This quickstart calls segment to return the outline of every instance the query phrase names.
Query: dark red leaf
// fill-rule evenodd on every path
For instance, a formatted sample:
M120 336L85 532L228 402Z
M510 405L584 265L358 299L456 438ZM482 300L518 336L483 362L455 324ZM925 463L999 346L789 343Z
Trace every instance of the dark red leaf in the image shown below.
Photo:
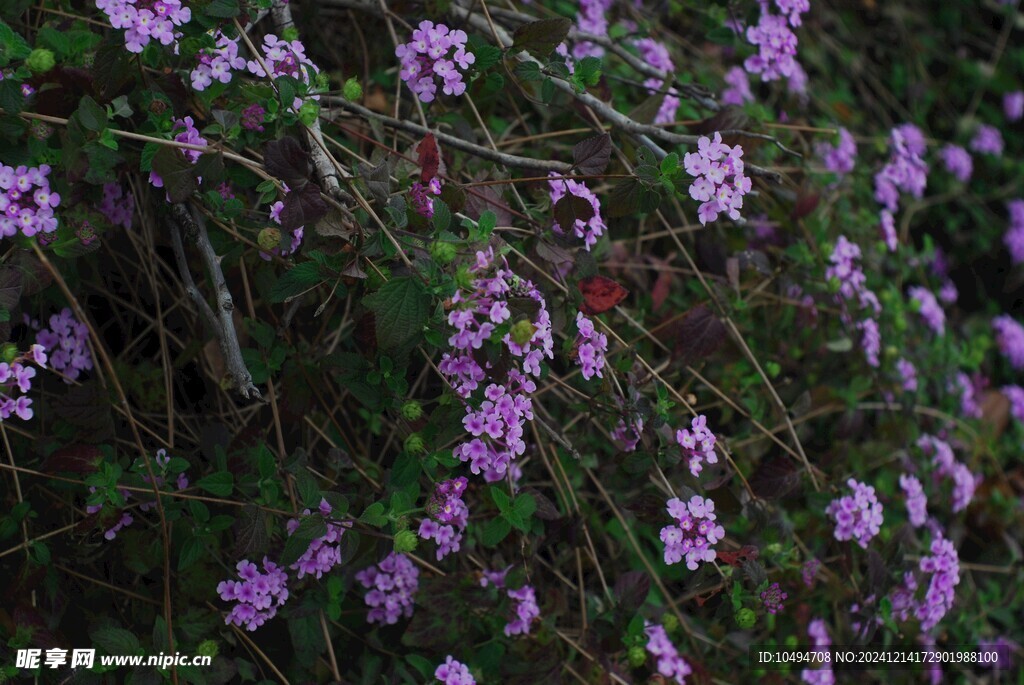
M152 160L152 170L161 177L166 192L171 201L175 203L185 202L198 187L193 166L180 149L164 146L157 151Z
M424 138L417 146L416 150L418 157L418 161L421 167L421 182L425 184L430 182L438 173L440 164L440 149L435 137L432 133L428 133Z
M558 227L565 233L571 234L575 227L577 221L588 222L594 215L594 210L589 201L571 193L567 193L554 204L553 211L555 220Z
M513 40L513 47L516 51L526 50L540 57L547 57L558 45L564 41L572 25L571 19L562 17L544 19L521 25L515 29Z
M308 181L311 170L309 156L295 137L286 136L278 140L265 143L263 147L264 163L268 172L272 175L288 184L293 192Z
M651 581L647 573L642 571L628 571L617 578L614 588L614 594L618 601L618 608L626 614L632 615L642 606L648 594Z
M308 183L298 190L293 190L286 195L280 216L282 229L290 231L306 225L312 225L319 219L327 214L329 207L321 197L319 188L314 184Z
M604 172L609 162L612 148L610 134L602 134L584 140L574 146L573 151L574 165L581 175L597 175Z
M584 301L580 304L580 311L587 315L595 315L608 311L623 301L628 294L628 290L613 280L599 275L581 279L577 285Z
M820 198L819 194L814 192L803 192L798 196L791 212L791 219L797 220L809 215L818 205Z
M758 497L765 499L776 499L781 498L793 491L800 483L800 472L796 464L790 459L777 456L773 456L761 462L749 480L751 488Z
M750 545L745 545L738 551L721 550L717 552L718 558L731 566L738 567L745 561L753 561L757 559L759 555L759 551L757 547Z
M684 365L690 365L708 356L718 349L726 335L725 327L706 305L698 305L687 312L682 318L677 328L677 338L673 353L674 358Z

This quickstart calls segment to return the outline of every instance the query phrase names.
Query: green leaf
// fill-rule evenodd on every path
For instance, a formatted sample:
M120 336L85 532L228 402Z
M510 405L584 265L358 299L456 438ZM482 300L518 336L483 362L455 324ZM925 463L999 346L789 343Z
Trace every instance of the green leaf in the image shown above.
M705 37L711 42L726 45L730 45L734 43L736 36L736 32L732 29L724 26L720 26L710 30Z
M499 486L492 486L490 489L490 493L493 500L501 512L505 512L510 510L511 499L508 494L503 491Z
M488 238L496 226L497 220L497 216L493 211L487 210L480 215L477 228L481 238Z
M435 199L433 203L434 212L432 221L435 229L440 232L448 229L451 221L451 212L447 205L443 200Z
M28 43L21 36L5 23L0 20L0 65L5 65L11 61L24 59L30 54L32 50Z
M511 524L504 518L495 518L488 522L482 530L481 537L481 542L484 546L491 547L496 546L508 535L511 530Z
M280 558L280 565L289 566L299 559L308 549L311 542L315 539L327 534L327 524L320 515L312 515L301 519L297 528L287 539Z
M217 472L199 480L196 484L200 489L219 497L227 497L233 492L234 482L233 474L229 472Z
M238 16L240 12L238 0L214 0L204 9L207 16L219 18L232 18Z
M138 639L134 634L121 628L107 626L90 631L89 635L92 643L98 648L103 650L110 655L133 655L139 652L140 646Z
M105 129L107 125L107 112L105 108L101 106L91 97L87 95L82 98L76 113L82 126L90 131L99 132Z
M298 264L281 276L271 289L270 298L273 303L286 302L319 284L323 280L320 274L319 265L315 262L311 261Z
M388 519L385 514L385 505L381 502L375 502L368 507L363 513L359 520L369 525L376 527L381 527L385 525Z
M517 27L513 37L513 50L526 50L540 57L545 57L553 52L557 46L565 40L572 25L572 21L564 17L559 17L531 22Z
M480 45L474 49L475 58L474 68L479 71L483 71L498 63L501 59L502 55L502 51L497 47L490 45Z
M379 344L386 350L392 350L404 347L420 335L429 315L431 299L422 282L413 277L400 277L387 282L376 292L364 298L364 304L374 312L377 338Z
M179 553L178 570L182 571L193 565L202 555L204 549L200 540L194 536L190 536L185 540Z
M528 82L541 80L542 76L540 69L540 65L535 62L522 62L517 65L514 71L515 75L524 81Z

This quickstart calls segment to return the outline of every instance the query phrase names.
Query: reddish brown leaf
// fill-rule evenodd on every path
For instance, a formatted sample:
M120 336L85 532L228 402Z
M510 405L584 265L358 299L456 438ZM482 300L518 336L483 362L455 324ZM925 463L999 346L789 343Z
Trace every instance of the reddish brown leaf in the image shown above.
M718 558L731 566L738 567L745 561L753 561L757 559L759 555L759 551L757 547L750 545L745 545L739 550L734 551L724 550L717 551Z
M628 290L613 280L602 276L593 276L579 280L578 287L583 297L583 301L580 306L580 311L587 315L595 315L608 311L623 301L628 294Z
M677 329L677 339L673 352L675 359L685 365L690 365L710 355L716 351L726 337L726 331L725 327L706 305L699 305L689 310L682 318Z
M797 198L795 203L791 212L791 219L798 220L812 213L819 203L820 198L819 194L812 192L802 192Z
M418 145L416 149L418 157L418 161L422 169L421 176L421 182L425 184L430 182L438 173L440 164L440 149L435 137L432 133L428 133Z
M653 310L656 311L660 309L670 292L673 278L672 273L666 269L660 272L653 286L651 293Z
M775 456L761 462L749 480L751 488L758 497L766 499L776 499L781 498L788 494L800 484L800 472L795 463L789 459Z

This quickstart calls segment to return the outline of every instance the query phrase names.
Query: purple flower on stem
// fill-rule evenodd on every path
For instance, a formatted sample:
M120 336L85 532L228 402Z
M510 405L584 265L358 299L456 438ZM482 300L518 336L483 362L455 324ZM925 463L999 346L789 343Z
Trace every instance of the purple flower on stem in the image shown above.
M665 563L671 565L685 560L689 570L697 570L701 562L713 562L718 555L712 546L725 537L724 527L716 523L713 501L694 494L686 504L676 497L667 501L667 511L675 520L676 524L662 528L660 538L665 545L664 554Z
M834 520L836 525L834 533L835 538L840 541L853 540L866 549L869 541L879 533L883 519L883 507L877 499L874 488L851 478L846 483L853 493L834 500L826 509L826 514Z

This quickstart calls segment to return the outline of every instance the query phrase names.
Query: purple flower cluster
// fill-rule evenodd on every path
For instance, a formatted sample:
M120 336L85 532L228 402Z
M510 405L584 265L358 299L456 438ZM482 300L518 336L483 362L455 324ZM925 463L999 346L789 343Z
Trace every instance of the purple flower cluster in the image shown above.
M504 384L492 383L483 390L484 399L476 409L468 403L463 423L472 438L454 448L454 455L464 462L469 462L473 474L483 473L486 480L493 482L503 478L513 459L525 452L526 444L523 438L525 422L533 419L531 395L537 388L530 376L540 376L543 357L553 358L553 342L550 318L543 295L531 282L521 279L512 272L505 261L496 266L493 248L478 252L470 272L475 275L471 289L457 291L451 300L453 308L449 313L448 322L455 330L447 342L455 349L443 355L439 367L460 397L469 398L487 376L490 362L479 363L474 356L502 324L512 323L513 315L509 305L509 298L532 299L538 306L533 317L516 321L500 341L513 360Z
M48 177L52 167L45 164L35 167L19 166L15 168L0 163L0 227L0 237L11 237L20 232L28 238L40 233L49 234L57 229L57 220L53 210L60 205L60 195L51 190Z
M916 443L926 456L932 456L933 476L937 482L946 477L953 481L952 502L951 508L954 513L961 511L969 505L973 497L976 486L980 479L973 474L967 465L956 460L952 446L946 441L934 436L926 434L920 437Z
M439 665L436 669L434 675L436 679L445 685L476 685L476 681L470 673L468 666L456 660L450 655L448 655L445 662Z
M182 34L174 29L188 23L191 18L191 10L180 0L95 0L96 7L106 14L112 27L118 29L125 29L125 40L127 51L134 53L141 53L144 47L154 40L165 46L174 43Z
M748 27L746 31L747 42L758 47L758 53L747 58L744 63L745 69L752 74L760 74L763 81L771 81L793 76L796 68L797 39L785 17L770 13L767 1L761 3L761 14L757 25ZM797 23L799 23L799 14L797 14Z
M1018 422L1024 424L1024 388L1017 385L1009 385L1001 388L1002 393L1006 396L1010 403L1010 412L1012 417Z
M440 561L450 553L459 551L462 537L468 521L469 510L462 497L468 485L468 481L464 476L438 483L432 496L426 506L426 512L431 518L423 519L418 530L419 537L426 540L433 540L437 545L436 559Z
M1004 113L1008 121L1013 122L1021 120L1024 116L1024 91L1012 91L1003 95L1003 105Z
M1014 371L1024 369L1024 327L1008 315L1002 315L992 319L992 326L996 335L996 341L1000 351L1009 362Z
M281 255L288 255L296 252L301 245L304 235L304 226L300 226L292 230L292 239L287 249L283 249L279 246L271 249L269 253ZM282 225L281 214L284 207L284 201L276 201L270 206L269 217L276 225ZM261 252L260 255L264 260L270 260L270 254ZM285 184L285 191L288 192L288 188Z
M434 212L433 198L430 195L439 196L441 193L441 182L439 178L435 177L425 186L419 182L414 182L410 188L409 192L412 209L418 214L427 219L432 219Z
M928 166L921 157L925 151L925 143L923 135L917 128L908 123L892 129L890 140L890 157L888 162L874 177L876 201L891 213L895 213L898 209L900 192L908 193L918 199L922 197L927 184Z
M191 73L190 78L192 86L196 91L203 91L215 81L226 84L232 80L233 70L245 70L247 65L246 60L238 55L238 46L239 38L230 38L218 30L214 33L215 47L201 50L197 56L198 63Z
M821 566L821 562L817 559L811 559L804 563L801 568L801 575L804 585L809 588L813 587L814 581L818 571Z
M262 48L263 56L262 63L254 59L247 62L249 72L260 77L268 77L267 70L269 70L269 78L274 79L280 76L289 76L304 84L309 85L312 77L319 73L317 66L306 56L304 47L299 40L288 41L268 33L264 38ZM292 103L292 108L297 110L303 105L303 98L296 96ZM318 100L319 95L313 95L311 99ZM263 64L267 65L265 70Z
M636 46L644 62L672 76L675 72L675 67L672 61L667 47L661 42L649 37L637 41ZM655 124L669 124L675 121L676 113L680 104L680 99L677 92L671 88L671 78L663 82L655 78L645 79L644 86L652 93L658 92L667 88L668 92L665 95L655 119Z
M686 504L676 497L667 501L667 512L676 520L676 524L661 528L660 537L665 544L664 560L667 565L678 563L685 558L688 570L696 570L701 562L712 562L718 557L712 546L725 536L724 528L715 522L714 501L694 494Z
M890 596L893 616L903 622L912 616L920 621L922 631L928 631L938 624L951 608L955 599L955 588L959 583L959 558L953 543L936 533L931 543L930 549L931 555L922 557L918 565L919 572L930 577L924 596L921 600L916 597L920 584L914 573L909 571L904 574L904 581L900 586L893 590Z
M760 593L760 598L765 609L772 615L776 614L784 608L783 602L788 598L788 594L782 590L778 582L773 582L767 589Z
M445 94L459 96L467 89L462 75L475 61L475 55L466 48L467 34L461 30L451 30L445 25L424 20L412 34L412 40L408 43L397 46L395 53L401 63L400 76L423 103L435 100L437 89L437 78L443 82L442 89Z
M851 478L846 482L853 492L852 495L846 495L832 501L826 509L826 514L836 522L834 536L838 541L855 540L861 547L866 549L870 540L879 533L883 522L883 508L876 496L874 488Z
M0 421L8 420L13 414L24 420L30 420L33 416L34 412L31 406L33 400L26 395L31 388L31 379L35 377L37 373L36 369L28 364L30 360L44 369L47 362L47 355L44 346L35 343L28 352L20 355L9 363L0 361Z
M658 673L665 678L671 678L679 685L685 685L685 677L692 673L692 668L679 653L677 649L671 642L663 625L657 624L646 625L645 630L648 640L645 646L647 651L655 658Z
M593 209L593 216L586 221L576 219L572 231L575 237L582 239L586 250L590 251L607 229L600 212L600 202L595 194L583 183L569 179L549 180L550 196L552 207L568 193L587 201ZM563 234L567 232L567 228L559 225L557 221L551 226L556 232ZM551 172L551 176L559 176L555 172Z
M580 0L580 7L577 17L577 27L580 32L600 36L608 36L608 23L605 15L612 5L613 0ZM600 57L604 55L604 48L590 41L580 41L573 48L573 58L582 59L586 57Z
M721 133L715 132L713 140L703 136L698 139L698 152L684 154L684 166L687 172L696 179L689 188L689 194L695 200L702 203L698 210L698 216L702 225L716 220L720 212L724 212L733 220L741 219L739 210L743 205L743 196L751 190L751 180L744 175L743 151L740 145L730 147L722 142Z
M517 590L508 590L506 595L514 601L514 618L505 625L504 632L505 636L520 635L530 634L532 621L540 616L540 611L536 599L534 588L529 585L525 585Z
M356 580L369 591L365 597L365 602L370 608L367 617L368 622L373 623L396 624L401 617L411 617L413 612L414 595L418 589L419 569L403 554L393 552L377 564L364 569L355 575Z
M131 228L134 211L134 198L131 192L126 191L122 185L117 183L106 183L103 187L103 198L97 209L115 226L119 225L127 230Z
M974 378L963 372L958 372L949 386L949 392L959 392L960 398L960 409L963 414L971 418L982 418L982 410L978 400L978 391L984 381L983 377L978 376Z
M872 311L876 316L882 311L877 297L873 291L866 287L866 277L858 262L862 254L859 246L840 235L829 259L831 265L827 266L825 277L830 281L834 279L839 285L839 295L844 302L844 321L851 323L851 317L845 310L845 302L856 302L859 308L871 310L868 314L856 324L856 328L861 331L861 345L868 363L873 366L878 366L881 347L880 330L876 320L870 315Z
M122 512L121 516L115 524L104 532L104 538L108 541L115 539L118 533L123 529L131 525L135 520L129 512Z
M263 561L264 572L261 574L257 565L247 560L240 561L236 567L240 581L226 580L218 584L217 591L223 601L238 601L225 618L225 625L233 624L240 627L244 626L249 631L254 631L276 615L278 608L287 601L289 594L287 588L288 574L265 557Z
M941 149L939 154L943 161L946 170L961 182L966 183L971 177L973 170L973 163L972 158L968 151L960 146L952 144L947 144Z
M737 66L729 69L726 73L723 79L729 87L723 90L720 97L721 103L725 105L733 105L740 106L746 103L753 102L755 99L751 91L749 80L747 73L743 68Z
M241 126L249 131L264 132L263 122L266 111L259 103L253 103L245 108L241 114Z
M60 312L49 317L49 328L39 330L36 336L37 342L44 348L49 357L49 367L65 376L65 380L69 384L78 378L80 374L93 368L93 359L88 345L89 337L88 327L75 318L70 308L65 308Z
M576 319L578 333L575 343L576 358L582 369L582 376L588 380L595 376L602 378L602 370L605 365L605 354L608 348L607 335L596 331L592 320L586 317L582 312L578 312Z
M1000 130L994 126L988 125L981 125L970 142L970 146L972 150L980 154L989 154L998 157L1002 155L1004 147L1004 142Z
M706 416L698 415L692 419L690 428L685 428L677 430L675 435L676 441L682 449L692 475L696 477L702 472L704 463L715 464L719 461L715 451L716 437L706 426Z
M1006 203L1009 217L1009 226L1004 236L1004 242L1014 264L1024 263L1024 199L1015 199Z
M817 669L805 669L801 671L801 680L812 685L834 685L835 679L831 664L826 662L822 662ZM824 620L820 619L813 619L808 626L808 635L811 639L814 651L819 652L825 651L832 645Z
M906 498L906 505L910 522L915 527L919 527L925 524L927 520L927 498L923 490L921 482L913 475L905 474L901 474L899 480L900 487Z
M291 565L291 569L297 571L297 576L300 580L307 575L315 575L317 579L341 563L341 552L339 544L347 525L326 521L327 531L324 535L313 540L305 552ZM318 508L320 515L326 519L332 512L332 508L326 499L322 499ZM290 519L286 525L289 536L295 533L300 524L299 519ZM303 516L311 516L311 510L307 509L302 512Z
M945 332L945 313L932 292L926 288L919 286L915 286L908 289L908 295L918 308L920 314L927 325L936 335L942 336Z
M842 176L853 171L856 162L857 150L856 142L852 134L845 128L839 128L839 141L835 145L828 143L819 143L817 147L817 153L827 171Z
M200 135L192 116L187 116L182 119L176 119L172 128L172 132L177 132L174 136L174 141L196 146L208 146L208 141ZM186 158L194 165L202 154L200 150L181 148ZM150 171L149 180L154 187L162 188L164 184L163 179L154 171Z

